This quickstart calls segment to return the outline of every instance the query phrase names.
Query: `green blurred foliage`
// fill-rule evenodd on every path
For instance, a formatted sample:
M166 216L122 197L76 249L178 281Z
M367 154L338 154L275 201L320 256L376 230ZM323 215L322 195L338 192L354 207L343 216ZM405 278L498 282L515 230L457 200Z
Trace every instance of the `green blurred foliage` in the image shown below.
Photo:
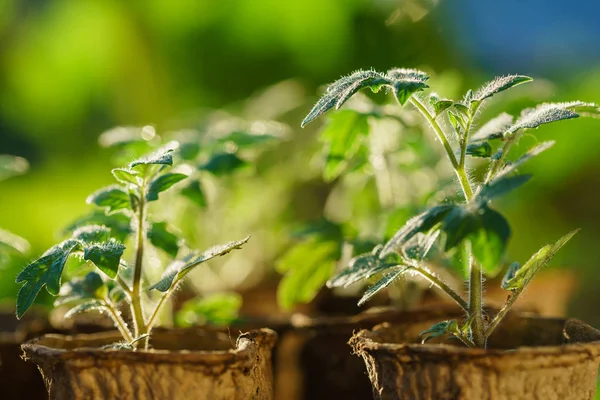
M276 119L292 127L287 139L252 158L253 166L223 178L207 177L203 185L208 213L189 203L171 211L186 222L182 229L194 247L203 248L227 238L253 234L252 242L243 251L216 267L199 271L192 285L205 292L252 286L274 273L274 262L289 245L290 226L321 218L332 186L321 179L321 164L313 158L319 153L318 122L300 131L299 123L317 97L319 86L337 79L343 73L361 68L419 67L432 74L432 85L445 88L439 97L457 96L493 77L487 72L472 66L458 44L451 42L446 32L440 29L435 8L431 13L417 1L319 0L130 1L96 0L81 2L4 0L0 14L0 153L15 154L31 161L30 173L0 183L0 227L26 238L31 244L31 259L53 244L64 227L90 210L84 199L97 188L110 184L113 152L98 147L98 134L117 125L155 125L157 132L194 128L206 133L206 110L226 109L229 114L251 121ZM557 139L557 145L522 169L537 176L520 194L527 202L512 198L502 205L514 229L507 261L527 259L532 250L579 226L583 230L554 263L572 266L581 286L570 314L600 326L600 316L595 312L600 284L593 247L600 237L598 199L600 195L599 166L600 138L597 120L570 121L567 129L561 124L540 128L539 140ZM499 97L484 110L484 121L506 109L516 114L522 108L541 101L579 100L600 102L600 70L591 65L587 72L550 83L533 73L536 82ZM13 296L17 288L12 278L27 259L15 257L1 269L0 298ZM356 204L341 214L340 219L363 218L374 208L372 197L355 195ZM349 191L360 191L366 182L347 182L334 194L343 201ZM535 141L525 136L520 146L531 147ZM419 140L406 139L415 146L421 146ZM285 80L273 90L264 88Z

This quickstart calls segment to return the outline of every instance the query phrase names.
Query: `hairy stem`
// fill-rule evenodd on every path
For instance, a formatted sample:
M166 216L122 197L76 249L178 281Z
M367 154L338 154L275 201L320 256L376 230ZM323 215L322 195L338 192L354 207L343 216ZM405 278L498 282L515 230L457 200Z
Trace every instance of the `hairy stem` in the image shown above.
M472 319L471 332L473 341L477 347L485 348L485 341L483 317L483 302L482 285L483 279L482 270L479 264L470 256L469 287L469 305L468 314Z
M163 293L163 294L156 305L147 323L147 330L149 331L151 330L160 311L165 302L170 296L172 293L172 289L167 290L169 291ZM171 287L175 287L177 285L175 285Z
M128 284L126 283L120 275L117 275L115 279L116 281L124 292L125 293L130 297L132 291Z
M107 298L103 303L108 311L110 316L113 320L116 326L123 337L128 343L132 341L133 337L125 321L121 317L119 312L114 305Z
M133 284L131 292L131 304L135 330L135 337L139 337L147 333L147 329L144 319L141 297L141 284L144 248L145 209L145 185L142 185L140 189L140 197L138 206L136 248L136 256L134 269Z
M492 161L490 168L487 175L486 174L485 183L489 183L493 179L497 173L500 167L504 164L504 160L516 138L516 134L512 134L514 135L508 138L505 144L502 149L502 152L499 158Z
M468 305L466 301L455 291L442 280L438 276L424 268L417 266L411 267L418 273L433 284L444 292L458 304L463 310L468 311Z
M454 338L455 337L468 347L471 348L475 348L477 347L473 341L472 341L467 337L461 334L454 334Z
M485 331L484 335L486 340L492 334L495 329L515 303L522 291L522 289L517 291L510 294L506 302L489 325Z

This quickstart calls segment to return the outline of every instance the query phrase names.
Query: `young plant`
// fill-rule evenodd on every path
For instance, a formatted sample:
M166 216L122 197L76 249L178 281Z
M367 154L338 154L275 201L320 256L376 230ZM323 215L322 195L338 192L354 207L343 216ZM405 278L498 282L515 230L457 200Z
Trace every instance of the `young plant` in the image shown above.
M468 91L461 101L440 98L434 93L426 99L418 93L429 88L427 73L411 69L393 69L384 73L373 71L358 71L333 83L302 122L302 127L332 108L338 109L359 90L368 88L377 93L382 88L390 89L400 106L410 103L423 117L441 143L459 183L464 199L458 202L449 201L435 205L409 220L387 243L378 246L370 253L353 258L349 267L330 280L330 286L346 286L382 273L381 279L366 291L359 303L363 303L404 275L419 275L450 296L466 313L465 322L455 321L440 322L424 332L425 340L448 332L470 347L485 347L487 339L518 298L532 278L577 231L572 231L553 244L544 246L524 264L512 263L502 281L502 286L509 294L507 302L490 322L485 319L483 309L483 289L484 276L490 277L499 273L511 231L507 220L490 205L493 201L527 182L531 176L514 174L521 165L552 146L553 142L543 142L513 161L507 159L510 149L526 131L548 123L585 116L600 116L600 110L596 104L578 101L565 103L547 103L523 111L517 119L504 113L484 124L476 132L472 132L482 104L496 94L533 79L525 76L513 75L496 78L476 91ZM428 254L437 242L445 254L458 253L468 273L466 298L457 292L428 267ZM473 179L468 176L467 163L468 158L479 158L486 162L486 172L481 178Z
M156 152L131 162L127 167L113 169L112 173L118 184L101 189L89 196L87 202L104 209L106 214L95 214L95 218L84 218L77 224L70 238L50 248L41 257L25 267L15 280L23 284L17 296L17 317L21 318L44 286L50 294L58 297L56 304L77 303L64 317L84 311L95 310L105 313L111 318L123 337L125 345L120 344L118 348L137 348L142 342L147 349L149 336L162 307L187 274L199 265L241 247L249 238L214 247L202 253L192 252L183 257L177 257L180 238L168 230L166 223L153 221L149 216L149 204L159 200L161 194L189 176L172 169L174 149L160 149ZM144 255L148 242L163 250L174 259L157 282L150 286L146 286L144 271L147 261ZM60 282L65 265L70 256L81 260L79 268L85 270L86 266L94 267L86 275L64 283ZM126 238L133 236L135 254L133 264L128 264L123 258ZM159 291L160 295L156 304L146 304L147 291ZM118 310L122 302L129 305L131 321L126 321Z

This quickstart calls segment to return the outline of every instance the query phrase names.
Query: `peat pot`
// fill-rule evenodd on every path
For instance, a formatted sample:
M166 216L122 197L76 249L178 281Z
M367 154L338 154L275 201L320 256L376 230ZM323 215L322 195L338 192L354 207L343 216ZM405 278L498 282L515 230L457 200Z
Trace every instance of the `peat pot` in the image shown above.
M22 346L24 357L36 363L42 374L51 399L141 399L241 399L273 399L273 389L271 353L277 339L277 334L269 329L252 330L239 336L234 349L231 337L224 333L197 328L189 329L155 329L151 335L151 351L105 350L99 347L122 340L118 332L110 332L72 336L46 335L28 342Z
M401 311L391 308L374 308L353 316L334 316L312 317L298 315L292 316L291 329L280 333L275 362L275 398L282 400L319 400L324 399L363 400L371 397L372 389L363 362L353 354L347 344L352 335L362 329L368 329L385 321L402 323L419 322L424 318L428 321L435 315L439 320L450 315L457 319L463 315L463 311L453 305L439 305L434 308L418 308L412 311Z
M455 318L452 314L441 319L437 317L419 321L403 323L382 324L369 331L363 330L352 337L350 343L355 353L364 359L373 388L374 399L415 400L528 400L533 399L556 400L591 400L594 396L600 356L600 331L577 320L568 320L556 318L544 318L528 314L515 314L507 316L488 340L488 349L472 349L459 346L456 340L435 339L425 344L419 344L419 333L430 327L433 323Z

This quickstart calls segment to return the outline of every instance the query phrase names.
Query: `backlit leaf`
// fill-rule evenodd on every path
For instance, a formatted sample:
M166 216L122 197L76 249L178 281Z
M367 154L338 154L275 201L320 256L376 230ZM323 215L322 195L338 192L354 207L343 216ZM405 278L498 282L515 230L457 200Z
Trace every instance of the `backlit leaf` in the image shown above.
M381 279L368 289L365 292L357 304L360 306L362 305L370 299L380 291L386 288L404 273L412 268L408 266L399 266L398 269L392 272L388 273Z
M143 157L142 157L130 163L129 166L130 169L137 168L138 170L142 167L152 165L164 165L173 166L173 149L161 149L151 154Z
M118 271L120 260L125 249L125 245L113 239L106 242L86 244L84 248L84 259L92 262L103 272L113 280L116 276Z
M99 242L108 241L110 238L110 230L107 226L93 225L86 225L77 228L73 233L73 238L79 240L86 242Z
M129 194L118 186L114 185L99 190L90 195L85 201L89 204L94 204L100 207L106 208L106 213L110 214L122 209L127 209L131 208Z
M426 330L420 333L419 336L424 336L421 343L424 343L431 339L441 336L448 333L452 334L456 334L460 331L456 320L447 320L435 324Z
M64 318L68 319L79 313L91 311L102 311L106 309L106 308L102 302L96 300L93 300L77 305L65 313Z
M471 137L471 141L487 140L498 139L503 138L504 133L513 125L514 117L506 113L503 113L490 120L478 129Z
M521 129L531 129L539 127L540 125L562 120L580 117L579 115L568 108L574 103L546 103L538 106L536 108L524 110L518 120L506 131L505 135L512 134Z
M382 246L378 246L372 252L359 255L351 259L349 266L338 273L338 274L327 281L327 287L331 288L336 287L347 287L356 282L367 279L392 267L398 266L399 262L393 255L382 260L379 256Z
M487 158L491 157L492 153L492 149L491 145L487 142L478 142L480 143L467 144L466 154L473 157Z
M54 302L55 307L69 302L88 299L103 299L107 292L107 288L99 274L95 272L90 272L84 277L77 277L61 286L58 299Z
M158 194L170 188L177 183L188 177L188 175L179 173L166 173L155 178L150 184L147 191L146 196L147 201L154 201L158 200Z
M495 94L513 87L526 82L532 81L532 78L526 76L520 75L506 75L508 76L497 77L493 80L485 84L473 94L472 101L476 101L480 102L494 95Z
M138 185L137 171L133 171L128 169L120 168L116 168L111 171L113 175L120 183L125 184L129 184Z
M472 247L474 257L478 260L487 276L493 276L497 274L500 264L502 260L511 234L511 230L509 225L505 218L498 212L489 208L485 208L483 212L479 214L480 227L477 231L469 235Z

